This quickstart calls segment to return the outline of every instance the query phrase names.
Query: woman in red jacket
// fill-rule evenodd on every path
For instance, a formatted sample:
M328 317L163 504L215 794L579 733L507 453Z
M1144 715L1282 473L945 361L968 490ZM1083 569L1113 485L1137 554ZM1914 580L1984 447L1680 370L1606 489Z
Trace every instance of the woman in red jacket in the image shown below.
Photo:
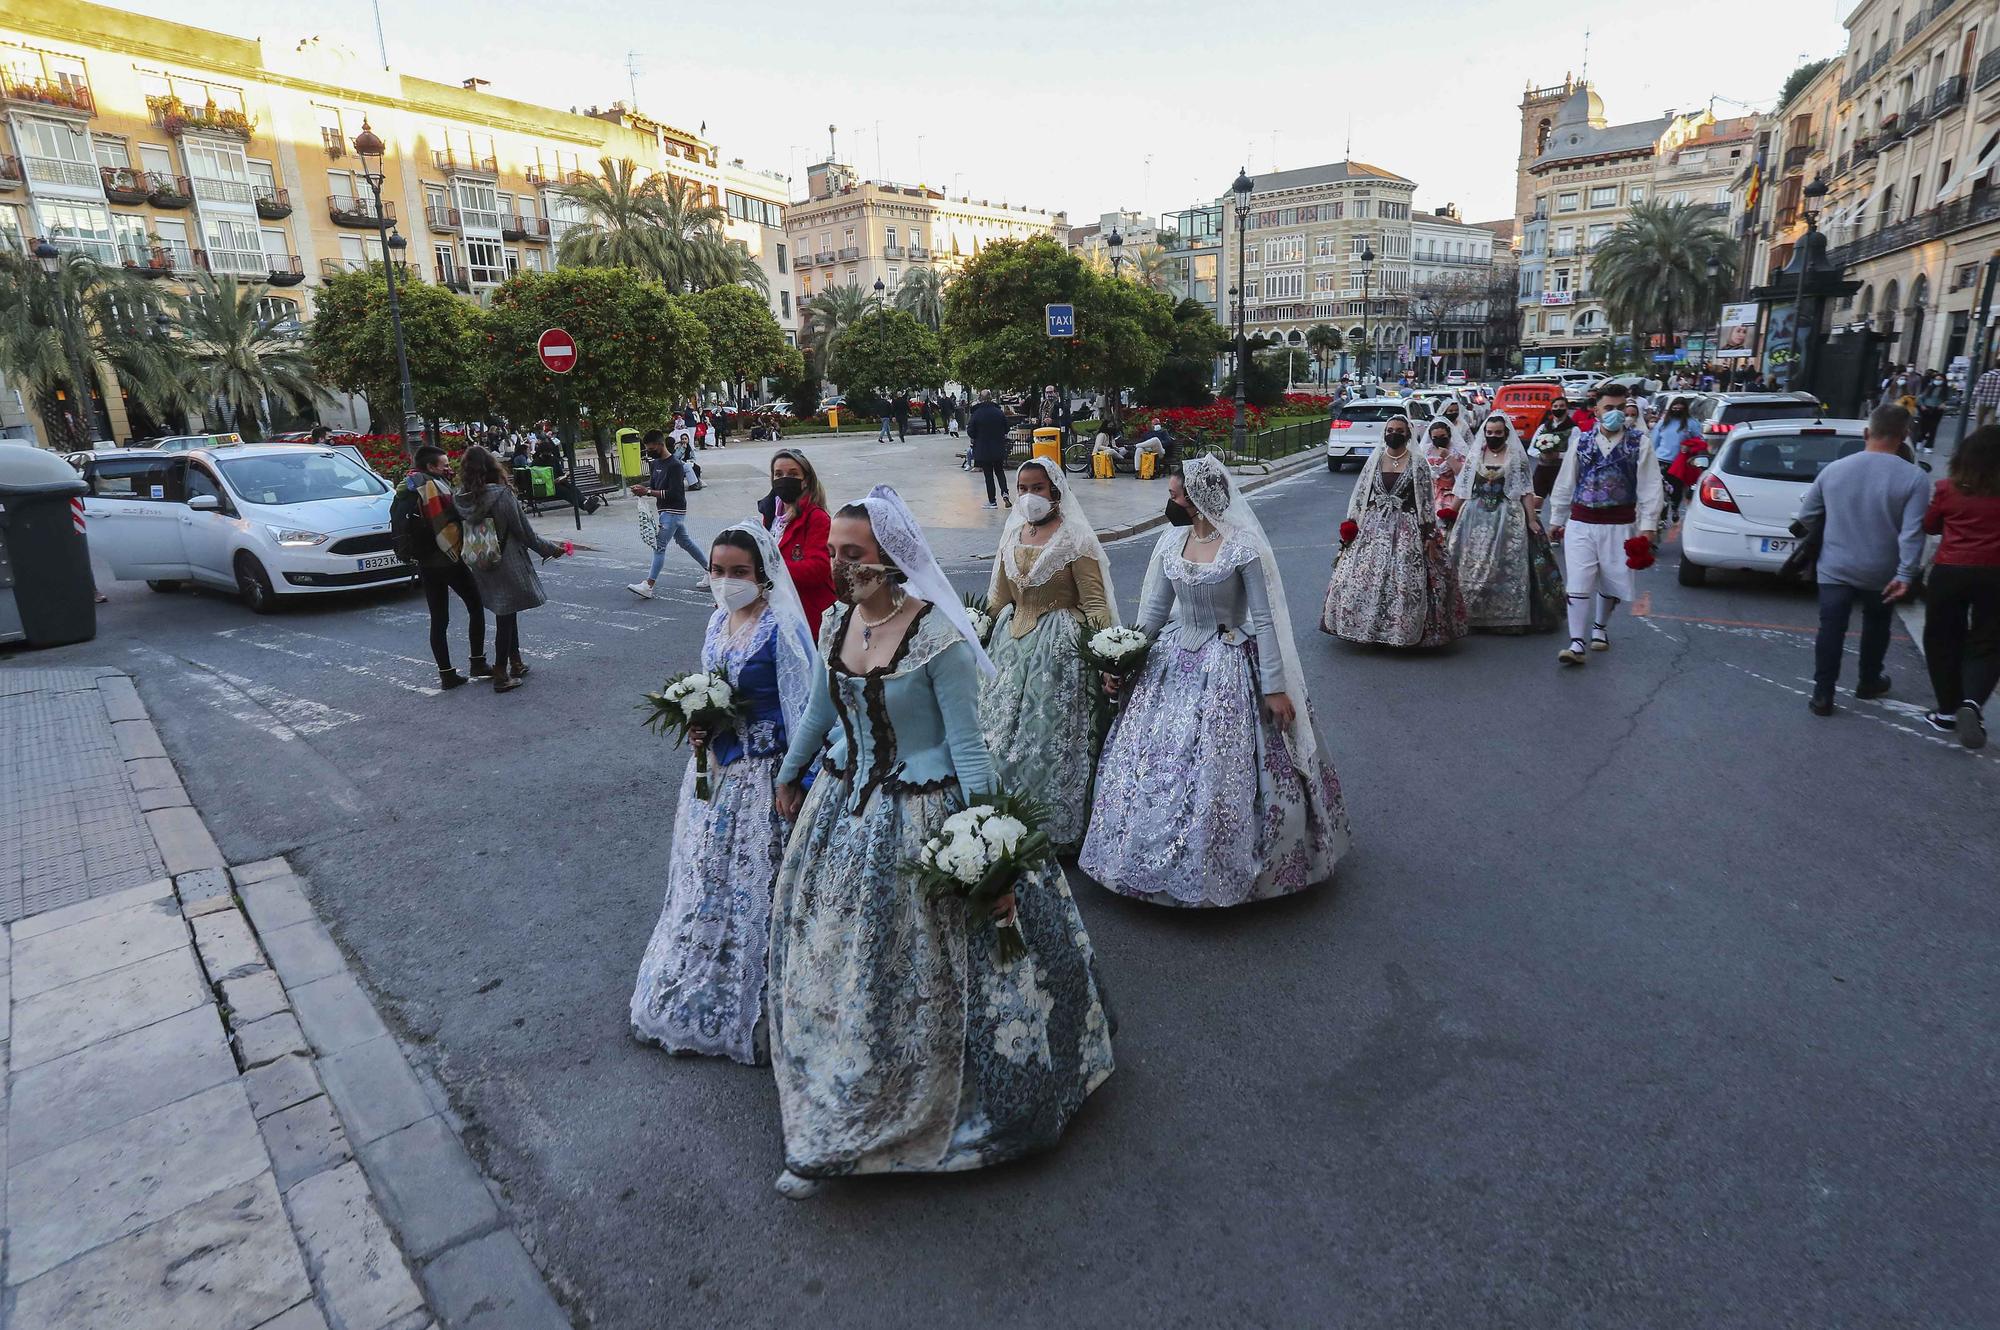
M824 490L811 464L802 452L790 448L777 451L770 465L772 492L757 504L764 524L777 542L803 606L808 623L817 639L821 617L835 601L828 544L831 525Z
M1954 453L1947 478L1937 484L1923 525L1926 532L1943 537L1926 591L1924 651L1938 706L1924 718L1934 729L1953 733L1969 750L1983 747L1987 737L1982 708L2000 681L2000 425L1986 425L1969 434Z

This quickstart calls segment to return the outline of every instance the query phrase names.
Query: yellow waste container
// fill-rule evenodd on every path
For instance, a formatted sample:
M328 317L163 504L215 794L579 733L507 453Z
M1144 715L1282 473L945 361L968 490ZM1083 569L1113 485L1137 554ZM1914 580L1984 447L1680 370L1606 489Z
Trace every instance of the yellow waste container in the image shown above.
M1037 427L1033 433L1032 456L1038 459L1043 459L1060 465L1062 461L1062 431L1055 427Z
M1159 460L1159 455L1151 452L1139 453L1138 460L1137 473L1140 479L1149 480L1155 477Z
M839 427L839 408L831 408L828 412L828 428L833 431L837 431Z
M626 427L616 431L615 440L621 475L628 484L642 478L646 473L640 441L642 436L637 429Z

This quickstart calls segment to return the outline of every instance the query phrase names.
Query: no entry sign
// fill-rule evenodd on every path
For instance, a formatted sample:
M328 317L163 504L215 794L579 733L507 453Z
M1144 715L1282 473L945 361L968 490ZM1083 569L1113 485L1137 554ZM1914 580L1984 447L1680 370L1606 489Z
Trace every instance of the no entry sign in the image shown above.
M577 360L577 349L574 339L563 329L550 329L540 335L537 345L538 355L544 367L553 373L566 373L573 369Z

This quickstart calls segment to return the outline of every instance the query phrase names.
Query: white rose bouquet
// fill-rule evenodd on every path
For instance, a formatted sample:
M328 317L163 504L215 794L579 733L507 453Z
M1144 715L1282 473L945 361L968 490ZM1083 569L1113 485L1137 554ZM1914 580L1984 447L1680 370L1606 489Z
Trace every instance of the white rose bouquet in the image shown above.
M988 645L994 626L994 619L988 608L987 599L982 596L968 594L962 599L968 617L982 647Z
M691 730L702 730L711 739L716 732L733 727L741 707L731 684L724 675L703 671L693 671L669 678L659 692L646 693L640 708L648 713L642 724L664 737L671 732L685 742ZM712 797L711 770L708 741L697 749L695 795L705 801Z
M1113 626L1098 631L1085 640L1083 651L1090 668L1123 680L1135 673L1143 664L1153 642L1147 634L1130 627Z
M978 803L948 817L935 835L924 844L912 869L928 897L955 896L965 900L969 923L974 924L1013 891L1021 876L1055 859L1055 849L1042 829L1047 816L1034 801L997 790ZM998 959L1004 965L1027 956L1026 942L1013 915L997 924Z

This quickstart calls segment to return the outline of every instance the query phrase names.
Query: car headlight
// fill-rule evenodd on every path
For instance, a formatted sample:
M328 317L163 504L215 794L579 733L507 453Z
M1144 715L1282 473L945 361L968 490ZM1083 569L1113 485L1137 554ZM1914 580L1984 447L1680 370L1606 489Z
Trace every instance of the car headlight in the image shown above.
M318 545L326 541L328 537L324 534L300 529L285 528L267 524L267 528L280 545L290 547L309 547Z

